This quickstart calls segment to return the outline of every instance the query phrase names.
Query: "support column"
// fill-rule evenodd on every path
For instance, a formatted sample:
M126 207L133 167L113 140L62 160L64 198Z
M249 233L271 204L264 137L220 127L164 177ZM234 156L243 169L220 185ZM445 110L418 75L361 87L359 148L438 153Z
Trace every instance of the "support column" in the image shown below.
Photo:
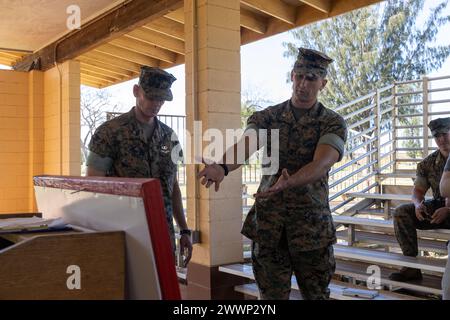
M186 60L186 99L187 129L194 142L194 121L201 121L202 133L209 129L218 129L226 137L225 130L240 128L240 0L185 0L184 5L185 10ZM189 227L200 231L200 243L195 245L192 259L189 265L187 278L188 284L187 299L216 299L237 298L232 287L242 280L218 272L218 265L242 262L242 237L240 233L242 222L242 183L241 170L237 170L227 176L221 186L220 192L216 193L213 187L206 189L196 179L196 170L194 165L187 165L187 215ZM206 140L203 144L203 149L211 143ZM192 162L194 153L191 148L192 158L186 160Z

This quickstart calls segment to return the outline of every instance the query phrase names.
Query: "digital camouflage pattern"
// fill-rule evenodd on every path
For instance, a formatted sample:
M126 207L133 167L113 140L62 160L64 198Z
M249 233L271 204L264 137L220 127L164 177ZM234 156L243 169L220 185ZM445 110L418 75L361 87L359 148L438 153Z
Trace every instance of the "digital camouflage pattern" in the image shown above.
M181 161L182 157L181 145L172 129L157 119L155 130L149 142L135 115L133 107L130 111L104 123L97 129L93 136L89 145L89 150L97 154L102 157L109 157L114 161L111 170L107 172L107 176L120 177L143 178L158 178L161 184L169 231L174 249L175 245L173 218L172 198L173 186L176 178L177 168L177 164L172 161L172 152L178 156L178 160Z
M450 117L446 117L448 118L438 118L434 120L430 121L430 123L428 125L429 128L432 133L433 136L440 133L447 133L450 129Z
M417 256L418 252L417 233L416 229L426 230L431 229L450 229L450 217L441 224L431 224L429 220L421 221L418 220L415 213L415 207L413 203L401 205L396 208L393 216L395 235L404 255L407 256ZM439 150L437 150L424 159L417 165L416 174L415 186L427 191L431 188L433 196L432 200L423 201L428 213L431 216L436 210L445 206L445 199L441 197L439 186L441 178L443 173L446 160L442 155Z
M161 69L145 66L141 67L141 71L139 79L139 85L144 91L147 99L152 100L157 100L172 101L173 97L172 93L170 89L172 84L176 79L173 75Z
M300 254L291 254L287 246L286 238L283 237L282 242L278 248L274 249L273 248L261 247L258 243L253 242L252 252L253 270L260 293L261 299L272 300L288 300L291 289L291 276L294 271L303 300L325 300L329 299L330 291L328 287L335 270L335 262L332 245L317 250L301 252Z
M404 255L414 257L418 255L417 229L423 230L438 229L450 229L450 217L440 224L431 224L429 220L419 221L416 216L415 211L415 207L413 203L401 205L396 208L393 218L394 218L394 229L396 237ZM427 211L431 216L434 212L434 211L445 206L445 201L442 199L438 200L428 200L423 203L427 209Z
M333 62L333 59L318 51L310 49L304 48L299 48L297 59L294 65L294 72L299 73L311 73L317 76L321 77L325 77L327 73L327 69L329 65Z
M249 212L242 228L242 233L247 237L265 247L274 247L278 245L282 232L286 231L287 242L291 251L310 251L326 247L336 240L335 232L328 200L328 174L316 182L303 186L285 190L266 199L258 199ZM347 130L345 122L340 115L318 103L306 114L296 121L290 108L290 100L254 113L248 120L248 125L255 125L258 129L279 129L279 172L272 176L264 175L258 190L259 192L273 184L279 177L283 168L287 169L289 174L293 174L301 168L312 161L317 144L331 137L345 143ZM266 152L271 153L270 136L271 132L268 130L268 143Z
M440 190L440 182L444 169L447 159L443 157L439 150L437 150L428 156L417 165L416 174L416 178L414 184L417 187L419 187L425 191L431 188L433 196L433 199L441 199Z

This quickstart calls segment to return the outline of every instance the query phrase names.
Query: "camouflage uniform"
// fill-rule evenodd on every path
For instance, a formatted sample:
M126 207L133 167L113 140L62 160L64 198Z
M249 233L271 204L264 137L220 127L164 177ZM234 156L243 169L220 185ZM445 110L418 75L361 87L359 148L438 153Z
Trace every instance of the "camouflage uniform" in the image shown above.
M285 190L266 199L258 199L249 212L241 232L253 241L252 259L254 273L263 299L285 299L289 298L291 274L294 270L302 294L305 299L326 299L330 296L328 286L335 268L332 244L337 240L328 201L328 175L313 183ZM258 192L274 183L281 174L281 170L285 168L292 175L312 160L317 144L330 144L339 149L341 159L347 130L345 122L341 116L325 107L319 102L297 120L295 119L290 100L255 113L248 119L248 126L260 129L279 129L279 172L273 176L263 175ZM271 153L270 130L268 136L267 152ZM331 141L339 141L340 147Z
M404 255L414 257L418 255L417 229L423 230L436 229L450 229L450 217L440 224L431 224L429 220L419 221L416 216L415 211L415 207L413 203L401 205L396 208L393 216L395 235ZM439 186L444 167L447 159L443 157L439 150L431 154L418 164L416 172L416 178L414 185L426 191L431 187L434 199L423 201L429 215L432 215L436 210L445 206L445 198L441 198Z
M95 156L112 162L110 169L106 172L106 176L138 178L158 178L161 184L168 226L172 244L175 249L175 240L173 220L172 194L177 172L177 162L182 160L182 153L181 146L174 131L155 117L155 125L153 133L149 136L148 126L139 122L136 117L134 107L130 111L102 124L95 132L89 144L89 149ZM146 98L150 99L171 101L173 97L170 87L175 77L161 69L142 66L138 85L144 90ZM94 157L90 157L87 164L95 166Z
M110 171L107 172L107 176L120 177L145 178L158 178L161 183L166 214L172 243L174 243L174 229L172 216L173 212L172 205L172 194L177 172L177 164L173 162L171 158L172 150L178 151L181 160L181 146L175 134L172 129L157 119L155 129L150 141L148 141L141 126L136 118L133 106L130 111L101 125L94 134L89 145L89 150L103 157L107 157L113 159L113 164Z

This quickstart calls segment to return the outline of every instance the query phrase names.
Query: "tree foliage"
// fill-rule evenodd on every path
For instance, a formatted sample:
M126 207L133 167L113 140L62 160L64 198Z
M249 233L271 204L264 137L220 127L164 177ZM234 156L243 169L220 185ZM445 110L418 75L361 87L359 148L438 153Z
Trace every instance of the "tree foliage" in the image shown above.
M88 151L88 145L92 136L99 125L106 121L106 112L116 112L120 109L118 104L114 104L112 100L112 93L105 90L100 90L87 88L83 88L81 92L80 106L81 110L81 130L82 128L81 141L82 156L84 159L83 163L87 159Z
M326 105L333 108L353 100L374 90L394 82L419 78L439 68L450 54L450 44L437 45L434 43L439 29L450 21L450 16L444 15L444 10L448 4L448 0L441 1L426 15L423 24L419 21L423 19L425 0L390 0L380 4L353 11L337 17L296 29L292 33L296 43L285 43L286 50L285 56L293 58L297 57L298 47L307 47L316 49L325 53L335 60L329 69L329 76L331 80L321 95L321 101Z
M296 43L285 43L285 56L295 59L298 52L298 47L308 47L324 52L335 60L330 66L327 86L320 96L320 100L328 107L335 108L395 82L418 79L434 70L439 69L450 54L450 41L443 44L436 44L437 35L441 27L450 22L450 16L444 13L448 5L448 0L436 0L429 12L424 12L425 0L389 0L377 5L367 7L292 31ZM344 114L350 114L348 124L361 123L349 134L356 134L374 126L374 121L363 121L374 116L375 107L359 113L355 111L375 103L376 95L345 109ZM420 104L422 97L416 94L397 97L397 102L403 106L398 108L398 114L404 115L424 112ZM413 126L422 124L418 117L403 117L399 119L402 125ZM403 93L423 90L416 82L402 87ZM416 138L402 143L408 148L418 148L422 145ZM409 136L418 136L419 131L416 127L404 133ZM412 157L417 156L418 151L412 151L407 154ZM392 122L388 121L385 129L390 129ZM390 116L387 112L383 117L383 121ZM409 107L405 105L415 103Z

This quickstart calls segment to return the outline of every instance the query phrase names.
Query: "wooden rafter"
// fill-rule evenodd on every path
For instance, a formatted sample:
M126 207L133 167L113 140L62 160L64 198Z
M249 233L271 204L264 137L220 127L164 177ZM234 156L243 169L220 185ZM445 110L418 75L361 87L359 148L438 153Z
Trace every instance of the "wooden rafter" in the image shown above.
M115 79L116 80L121 80L125 77L119 75L116 73L105 70L94 66L90 64L84 62L80 62L80 67L82 71L85 70L99 75L103 75L106 77L110 77Z
M0 64L7 65L7 66L11 66L11 61L7 59L0 57Z
M143 28L155 31L166 35L176 39L184 41L184 25L180 23L170 19L163 17L162 17L143 26Z
M76 59L85 64L96 68L100 70L103 70L108 71L117 75L121 77L131 77L137 74L133 72L125 69L123 69L117 66L114 66L103 63L101 63L95 60L89 58L84 55L79 57Z
M97 88L101 88L110 84L106 82L102 82L97 80L93 80L89 78L84 78L82 75L80 79L81 83L81 84Z
M114 81L103 78L96 76L92 76L91 74L83 73L80 76L80 80L83 79L90 80L88 81L94 82L101 83L103 82L109 85L114 84Z
M152 44L165 49L184 55L185 51L185 46L184 41L179 40L162 34L154 31L142 28L139 28L125 35L125 37L129 37Z
M140 72L140 65L136 63L125 60L124 59L111 57L112 56L99 52L90 52L83 55L88 58L99 62L105 64L114 66L139 74Z
M325 13L329 13L331 10L331 0L299 0L300 2L305 4L318 10Z
M184 8L180 8L165 15L165 17L177 22L180 23L184 24L185 19L184 12Z
M81 74L86 77L89 77L100 80L101 81L107 81L111 83L114 83L118 80L120 80L120 78L114 78L109 76L103 75L105 74L100 74L91 70L85 69L87 68L80 67Z
M297 14L297 7L287 4L282 1L278 0L241 0L241 3L264 13L280 20L291 25L295 25L296 18Z
M241 7L240 18L240 22L241 26L248 29L260 34L264 34L267 30L267 19L264 18L256 14L251 11Z
M40 60L40 70L46 70L54 65L56 56L56 62L62 62L76 57L94 48L103 43L113 40L138 27L146 24L166 14L183 6L183 1L177 0L131 0L94 21L73 32L66 37L53 43L33 54L25 56L22 60L16 63L14 67L16 70L29 71L33 66L35 61Z
M131 38L122 37L110 42L110 44L143 54L166 62L173 63L176 61L176 53L165 49L160 48L154 45Z
M100 52L109 55L113 57L119 58L142 65L157 67L159 64L158 60L145 55L119 47L109 44L105 44L95 49L96 52Z

